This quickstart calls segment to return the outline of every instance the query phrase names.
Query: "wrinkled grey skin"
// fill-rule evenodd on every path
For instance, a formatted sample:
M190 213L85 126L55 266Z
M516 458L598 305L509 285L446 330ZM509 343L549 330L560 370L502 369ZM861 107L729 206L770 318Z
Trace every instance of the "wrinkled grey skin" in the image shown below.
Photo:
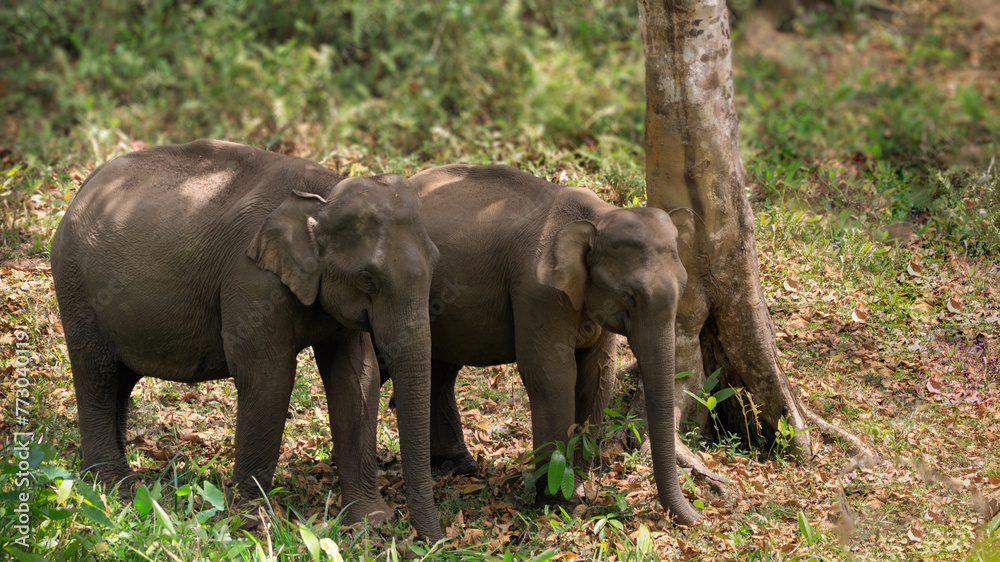
M677 486L674 444L674 317L687 279L678 254L678 231L667 212L653 208L620 208L605 202L589 189L559 186L506 166L451 165L425 170L409 179L421 198L421 218L442 255L432 281L430 307L432 339L432 465L467 473L477 469L466 447L454 393L455 378L462 365L482 366L516 362L530 399L534 446L568 439L569 426L590 421L592 427L600 427L615 378L615 333L626 336L638 361L646 393L653 462L662 505L682 523L690 523L698 517Z
M311 161L226 142L202 140L183 145L157 147L121 156L99 167L84 182L53 237L51 260L77 397L84 469L95 473L99 481L111 483L133 475L125 458L126 412L132 388L143 376L188 383L232 377L238 390L234 478L241 496L250 499L271 488L295 373L297 352L312 345L328 400L332 435L345 506L350 520L385 520L393 516L376 489L376 418L379 402L376 358L369 337L396 350L391 359L397 402L404 475L413 525L422 536L434 539L442 536L434 505L429 460L429 385L430 349L427 295L438 253L418 217L419 202L405 178L393 175L345 179Z

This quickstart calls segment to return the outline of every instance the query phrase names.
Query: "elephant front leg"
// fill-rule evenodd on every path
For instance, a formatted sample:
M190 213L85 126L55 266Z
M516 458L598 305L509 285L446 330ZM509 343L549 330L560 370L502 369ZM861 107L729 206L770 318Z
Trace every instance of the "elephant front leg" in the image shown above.
M263 353L264 345L249 346L235 366L230 364L237 390L237 414L235 438L235 464L233 478L242 501L259 498L270 491L277 462L294 379L296 357L292 353L282 358L268 357ZM252 354L250 347L262 351Z
M539 454L537 468L548 462L558 443L568 444L570 427L575 423L575 391L577 380L577 370L574 331L571 327L563 330L553 329L539 330L521 329L540 325L535 315L546 313L546 307L538 306L533 310L522 310L522 315L514 317L518 329L516 341L516 356L521 376L526 388L530 405L534 448ZM546 490L548 481L546 477L541 477L536 484L536 503L560 502L561 492L549 495ZM558 318L558 314L550 311L547 318Z
M377 360L368 333L358 333L345 340L312 346L327 398L334 452L342 494L342 504L348 510L346 522L351 523L367 519L373 522L392 521L394 514L384 501L377 487L377 459L376 455L380 381Z

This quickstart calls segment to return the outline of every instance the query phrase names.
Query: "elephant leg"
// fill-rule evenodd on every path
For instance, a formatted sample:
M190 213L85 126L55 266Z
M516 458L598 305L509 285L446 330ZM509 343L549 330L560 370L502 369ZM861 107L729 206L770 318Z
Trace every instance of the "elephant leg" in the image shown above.
M347 510L346 522L352 523L366 519L373 522L392 521L394 514L384 501L378 490L376 454L377 438L376 432L380 384L377 360L368 333L360 332L347 339L314 345L313 349L327 398L332 440L342 494L342 504Z
M237 353L227 348L227 360L236 355L237 361L228 361L237 389L237 408L235 440L235 463L233 479L241 496L245 499L258 498L270 491L277 462L294 379L296 359L295 354L287 354L283 357L268 352L267 345L259 343L244 345Z
M534 449L540 452L538 467L549 461L549 455L557 442L567 443L569 439L568 431L575 421L575 391L577 379L575 340L576 331L571 327L560 330L554 326L543 331L529 329L544 323L538 316L550 319L569 316L566 311L552 310L552 306L533 300L522 302L515 301L516 355L519 370L529 398L531 414ZM537 485L536 503L558 501L556 497L545 494L547 479L542 478Z
M128 425L128 418L130 407L130 399L133 389L142 377L123 364L119 364L119 369L118 388L116 402L116 411L117 413L115 430L118 449L122 456L126 457L126 441Z
M465 442L461 418L454 392L457 375L462 366L444 362L432 360L431 367L432 384L431 389L431 467L444 473L469 474L477 472L478 465L468 450Z
M578 368L575 395L575 423L581 426L589 422L589 434L595 442L599 441L604 417L604 410L609 404L612 390L617 382L616 369L616 354L617 348L615 335L605 329L593 347L576 350L576 359ZM579 466L585 470L589 468L593 459L583 457L581 452L577 459Z
M121 366L112 345L102 340L94 341L99 333L95 325L67 332L68 348L78 408L78 418L81 436L82 472L92 474L97 482L110 485L120 482L135 475L126 461L124 443L124 428L127 417L126 409L128 398L126 390L130 392L134 382L128 384L128 379L121 376ZM81 345L77 336L81 335L90 340ZM122 491L128 490L128 486L123 486Z

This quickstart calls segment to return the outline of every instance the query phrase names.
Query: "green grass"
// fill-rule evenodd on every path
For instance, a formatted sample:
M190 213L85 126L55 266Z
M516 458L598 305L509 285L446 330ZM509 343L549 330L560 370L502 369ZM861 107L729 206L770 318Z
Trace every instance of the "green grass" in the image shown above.
M344 174L413 173L422 167L452 162L507 163L543 177L590 188L619 206L643 205L643 70L634 3L532 1L472 8L450 1L407 6L386 0L331 6L302 2L71 2L21 2L1 7L0 201L4 214L0 252L0 342L14 349L16 329L25 331L31 346L29 426L45 438L31 457L32 482L21 485L9 448L0 467L0 549L14 546L16 493L31 492L31 527L23 559L67 559L188 560L334 559L331 540L345 560L395 560L413 544L405 513L393 412L383 405L379 426L380 489L404 517L386 527L343 526L323 390L308 353L302 355L265 530L247 534L212 502L231 475L235 390L229 380L189 387L147 379L135 390L128 460L142 477L151 501L126 505L79 480L78 434L70 372L47 264L50 236L80 182L98 163L141 146L215 136L312 158ZM656 499L648 454L610 451L591 474L587 504L537 510L523 480L531 441L527 399L513 368L469 369L458 383L470 447L483 468L475 477L437 477L436 498L449 540L425 559L752 560L1000 560L997 532L977 506L977 495L997 496L1000 480L996 400L1000 398L1000 261L1000 89L981 77L1000 70L985 33L959 0L896 1L888 22L849 2L783 21L780 34L755 29L753 2L739 4L733 55L741 140L765 297L774 319L784 367L799 393L829 420L856 433L884 453L878 463L844 472L845 448L826 444L804 465L707 435L692 436L715 471L735 481L736 499L719 499L703 480L684 484L689 497L706 505L700 525L684 530L666 521ZM8 436L17 430L13 353L0 356L0 425Z

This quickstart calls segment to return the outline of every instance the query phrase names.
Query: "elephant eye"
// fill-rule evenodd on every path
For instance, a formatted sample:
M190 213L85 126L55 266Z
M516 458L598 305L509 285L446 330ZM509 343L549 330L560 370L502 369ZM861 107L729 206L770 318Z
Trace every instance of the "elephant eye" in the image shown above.
M635 310L636 304L636 300L633 292L629 290L622 292L620 297L621 301L627 306Z
M360 270L355 275L354 281L358 289L363 292L370 295L378 291L378 284L376 278L373 273L367 270Z

